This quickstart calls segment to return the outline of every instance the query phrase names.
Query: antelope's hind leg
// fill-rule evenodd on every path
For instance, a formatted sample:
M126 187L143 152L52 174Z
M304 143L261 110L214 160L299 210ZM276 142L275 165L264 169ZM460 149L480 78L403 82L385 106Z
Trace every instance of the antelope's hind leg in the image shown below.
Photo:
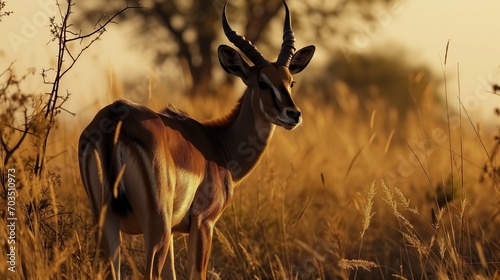
M104 197L108 197L108 193L102 183L102 179L95 175L101 173L100 164L100 160L95 158L96 153L84 152L83 150L84 155L80 155L80 168L82 178L90 204L92 212L93 222L96 229L95 234L96 245L98 249L96 257L104 262L105 267L110 266L110 272L113 279L120 279L120 245L121 241L120 230L120 215L112 210L109 203L103 203Z
M162 272L162 279L167 280L167 279L171 279L175 280L176 278L175 268L174 263L174 242L173 235L171 232L169 246L167 257Z
M170 241L172 240L171 233L170 219L162 215L151 215L147 218L149 227L145 230L144 234L146 250L146 279L159 279L169 252Z
M120 245L121 241L120 228L120 216L110 209L108 207L106 212L101 212L101 215L104 215L104 221L102 224L102 228L100 222L99 225L97 235L97 241L101 250L104 254L105 265L110 264L110 272L112 275L112 279L121 279L120 270Z

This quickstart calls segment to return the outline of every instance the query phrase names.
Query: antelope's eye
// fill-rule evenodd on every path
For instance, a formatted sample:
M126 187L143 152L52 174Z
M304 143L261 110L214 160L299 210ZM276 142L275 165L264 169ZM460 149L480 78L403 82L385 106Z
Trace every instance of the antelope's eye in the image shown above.
M266 82L260 81L258 83L258 87L261 89L269 89L270 87Z
M296 82L294 81L292 81L290 85L290 88L293 88L295 86Z

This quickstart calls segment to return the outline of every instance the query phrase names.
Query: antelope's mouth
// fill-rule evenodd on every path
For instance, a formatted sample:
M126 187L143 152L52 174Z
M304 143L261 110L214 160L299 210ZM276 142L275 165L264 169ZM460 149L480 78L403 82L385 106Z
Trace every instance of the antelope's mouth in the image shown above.
M284 120L278 117L276 120L275 124L280 126L288 130L292 130L299 126L301 124L302 120L301 117L298 121L292 120Z

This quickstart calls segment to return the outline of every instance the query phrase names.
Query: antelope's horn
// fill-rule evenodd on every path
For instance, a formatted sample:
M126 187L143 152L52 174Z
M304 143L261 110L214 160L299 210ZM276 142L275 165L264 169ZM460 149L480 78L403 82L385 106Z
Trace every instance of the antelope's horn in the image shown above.
M253 62L256 67L261 68L269 65L270 63L257 49L251 42L231 29L227 20L226 9L228 1L227 0L223 8L222 17L222 23L224 32L226 36L229 40L231 42L237 47Z
M291 59L296 50L295 45L295 36L293 30L292 32L291 23L289 9L285 1L283 1L285 8L286 14L284 23L283 36L283 41L282 45L276 64L287 67L289 66Z

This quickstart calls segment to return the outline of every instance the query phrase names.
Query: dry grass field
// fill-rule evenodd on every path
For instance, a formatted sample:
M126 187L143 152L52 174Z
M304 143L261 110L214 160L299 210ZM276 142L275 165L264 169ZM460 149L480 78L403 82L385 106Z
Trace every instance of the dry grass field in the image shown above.
M402 118L381 102L363 105L370 109L368 114L360 113L359 107L363 100L358 100L345 85L338 83L331 89L342 107L342 111L302 93L309 89L297 87L295 100L303 113L304 121L301 127L291 132L278 128L260 164L236 189L233 201L217 224L210 266L210 279L500 279L500 185L495 182L499 165L494 148L496 129L471 121L463 110L451 109L448 120L445 105L422 101L417 110ZM0 279L103 279L103 272L94 256L95 244L88 201L79 176L77 156L77 139L89 119L103 104L96 104L95 108L87 109L88 116L65 117L50 137L46 175L39 179L31 175L30 167L24 165L33 148L29 143L20 149L9 166L3 168L15 168L18 193L16 204L16 273L9 272L5 259L9 246L4 235L6 224L6 205L0 208L1 247ZM167 96L162 99L175 103L183 110L200 120L222 115L230 111L237 99L236 95L232 98L199 97L190 99ZM144 270L144 244L141 236L132 237L123 235L123 273L134 279L141 278ZM175 235L177 275L179 279L185 279L186 239L181 235ZM164 93L152 92L153 98L144 103L154 109L160 109L157 97ZM436 94L437 90L428 85L428 95Z

